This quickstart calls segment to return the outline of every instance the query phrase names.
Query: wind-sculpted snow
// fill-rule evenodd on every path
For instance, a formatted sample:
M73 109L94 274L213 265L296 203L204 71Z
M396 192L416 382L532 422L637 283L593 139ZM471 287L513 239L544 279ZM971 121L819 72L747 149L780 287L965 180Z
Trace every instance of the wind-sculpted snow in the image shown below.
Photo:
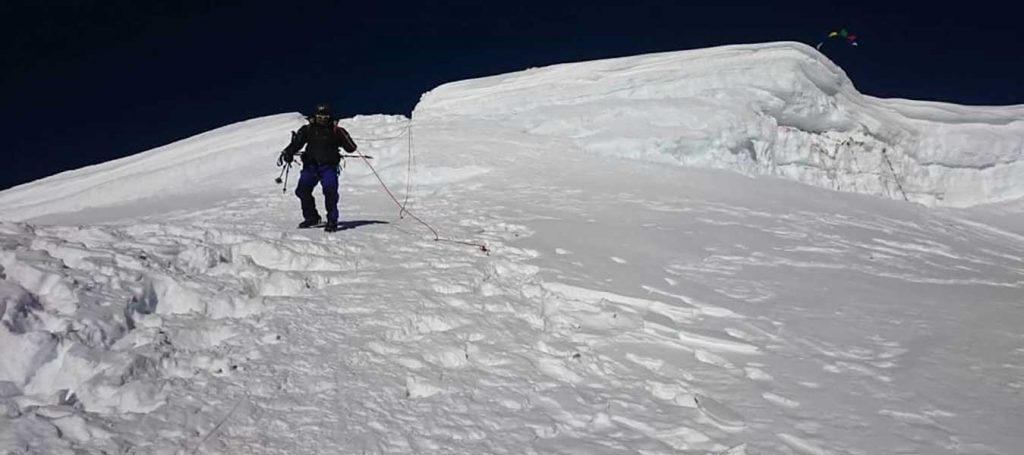
M142 156L60 175L0 193L0 450L8 453L251 453L560 454L668 453L728 454L825 453L1013 454L1020 448L1024 237L1005 220L1021 207L933 208L733 172L642 162L595 154L589 147L619 141L632 148L642 135L622 126L619 139L596 130L574 137L563 131L593 127L573 116L592 115L606 126L632 125L638 133L660 120L668 138L677 127L663 117L638 118L637 99L609 102L606 89L580 107L517 96L538 105L491 118L469 115L370 116L342 120L406 207L454 242L435 241L433 233L401 213L364 164L350 160L343 175L340 207L345 231L297 230L299 204L293 194L273 184L273 157L299 119L293 115L258 119ZM862 129L868 118L846 105L849 84L824 61L791 45L646 56L619 94L646 94L650 111L678 115L708 128L685 132L724 151L737 138L715 128L725 121L755 139L762 131L743 120L763 118L743 110L721 113L708 96L699 115L664 98L658 83L640 83L667 63L675 66L661 75L671 85L681 69L697 73L716 60L721 78L703 77L706 84L738 84L750 75L721 62L722 54L817 61L817 70L800 62L776 71L758 90L721 87L722 99L755 93L747 105L768 108L788 124L766 151L796 150L801 140L826 148L837 162L886 165ZM916 116L948 124L966 112L995 129L1014 109L954 108L929 103L895 102L903 119ZM836 181L870 187L879 175L845 175L840 168L805 168L808 176L834 169ZM793 103L766 92L796 97L810 89L835 94ZM213 195L176 173L209 172L202 180ZM235 149L218 134L259 139ZM226 167L241 168L246 178L212 177ZM906 122L879 122L873 127L905 132ZM567 115L554 118L534 115L544 109L563 109Z
M380 189L361 184L342 187L343 217L360 227L332 234L291 230L298 213L294 197L275 188L220 202L182 199L181 210L101 225L59 226L0 223L0 350L0 446L12 453L571 453L975 453L1014 454L1018 445L1022 316L1015 309L1024 286L1024 238L964 218L968 213L827 191L774 179L753 179L731 173L595 157L562 141L476 120L446 120L417 125L421 153L412 170L489 169L447 173L454 185L415 185L410 207L453 238L487 242L491 255L454 243L435 242L419 225L400 219ZM382 139L376 150L400 150L401 138ZM401 183L398 163L384 167Z
M489 119L534 134L571 139L573 144L593 153L781 176L836 190L866 193L936 205L963 206L1009 200L1024 196L1024 106L976 107L918 101L877 99L859 94L843 71L813 49L797 42L734 46L566 64L443 85L424 95L414 114L417 119L464 117Z

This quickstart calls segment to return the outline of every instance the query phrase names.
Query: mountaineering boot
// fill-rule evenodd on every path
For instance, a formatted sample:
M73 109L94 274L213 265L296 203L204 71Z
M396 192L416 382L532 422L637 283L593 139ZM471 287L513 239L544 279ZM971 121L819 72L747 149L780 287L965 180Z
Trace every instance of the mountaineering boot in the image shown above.
M328 222L325 226L324 228L325 232L335 232L339 230L339 226L338 226L337 222Z
M317 218L315 219L309 220L305 220L298 225L299 230L300 229L305 229L315 227L321 223L321 219Z

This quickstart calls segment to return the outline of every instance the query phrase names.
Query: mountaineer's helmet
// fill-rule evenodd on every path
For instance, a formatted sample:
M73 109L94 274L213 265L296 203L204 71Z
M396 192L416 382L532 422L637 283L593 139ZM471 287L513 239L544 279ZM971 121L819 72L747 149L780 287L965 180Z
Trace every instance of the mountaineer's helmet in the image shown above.
M316 106L312 117L314 122L321 125L330 123L332 119L331 111L329 105L325 103L321 103Z

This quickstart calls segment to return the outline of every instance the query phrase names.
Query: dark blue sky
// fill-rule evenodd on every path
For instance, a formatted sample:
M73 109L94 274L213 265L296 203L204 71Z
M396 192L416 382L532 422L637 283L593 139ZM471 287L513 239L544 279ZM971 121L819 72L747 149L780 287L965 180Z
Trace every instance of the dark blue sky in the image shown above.
M0 59L0 98L3 164L0 189L63 171L136 153L233 122L269 114L307 110L319 100L330 101L343 116L364 113L409 113L422 93L441 83L556 63L730 44L790 40L814 44L832 28L847 27L859 36L860 48L834 47L827 53L845 69L861 92L873 95L987 105L1024 104L1024 34L1018 9L1005 2L957 2L953 7L941 2L715 1L700 6L677 0L581 1L487 0L427 2L361 1L250 1L0 0Z

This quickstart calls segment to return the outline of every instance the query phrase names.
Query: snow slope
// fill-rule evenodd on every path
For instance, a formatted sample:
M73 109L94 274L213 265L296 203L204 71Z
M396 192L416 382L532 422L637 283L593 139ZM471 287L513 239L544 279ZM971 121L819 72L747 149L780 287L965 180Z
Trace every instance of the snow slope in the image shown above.
M273 163L290 139L289 131L297 130L306 121L302 115L293 113L272 116L240 122L161 147L120 159L62 173L4 191L0 195L1 219L14 220L61 221L73 212L72 219L78 222L113 219L191 207L199 200L210 203L232 199L251 191L264 189L275 176L267 173L268 163ZM370 116L351 119L348 123L364 134L385 136L402 132L407 119L396 116ZM396 150L402 143L395 143L393 156L398 160L405 156ZM60 214L54 218L45 218L52 214Z
M293 114L251 120L118 161L66 173L0 193L0 329L0 445L7 453L578 453L1015 454L1021 444L1024 349L1024 237L988 222L1020 209L1016 204L958 210L822 189L772 177L625 159L653 153L593 149L603 140L564 133L585 109L558 103L568 89L550 92L550 105L514 113L456 114L514 87L497 84L473 101L455 85L434 90L416 110L410 160L408 120L392 116L366 116L343 120L383 177L414 212L452 239L487 243L489 256L467 245L434 241L429 231L398 212L364 164L350 162L343 177L342 216L351 228L336 234L292 230L299 217L297 200L272 182L277 173L271 162L302 119ZM951 107L869 99L865 102L892 115L929 117L932 126L967 115L993 122L1017 109ZM706 63L743 49L732 47L635 59L681 58ZM625 116L622 144L640 147L631 132L658 130L643 118ZM784 56L805 52L794 45L749 46L747 54L778 46ZM707 135L724 132L709 106ZM552 109L546 121L524 128L542 109ZM647 115L628 99L621 112Z

